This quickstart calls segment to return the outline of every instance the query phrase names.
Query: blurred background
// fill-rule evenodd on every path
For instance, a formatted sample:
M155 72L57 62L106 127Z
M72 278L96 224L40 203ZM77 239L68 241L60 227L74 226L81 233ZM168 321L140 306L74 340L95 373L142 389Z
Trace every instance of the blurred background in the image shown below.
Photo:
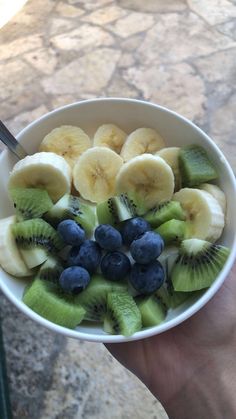
M29 123L50 110L75 101L96 97L113 96L143 99L165 106L180 113L193 121L211 135L236 171L236 117L236 0L94 0L0 0L0 117L15 135ZM162 419L167 417L160 405L142 384L115 361L108 353L102 344L83 343L52 334L24 317L0 293L0 307L3 326L13 417L19 419L96 419Z

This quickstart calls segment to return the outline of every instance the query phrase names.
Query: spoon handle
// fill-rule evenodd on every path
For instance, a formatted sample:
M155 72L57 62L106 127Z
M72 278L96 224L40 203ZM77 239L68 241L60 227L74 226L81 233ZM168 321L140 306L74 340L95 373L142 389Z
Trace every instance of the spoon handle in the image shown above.
M8 149L12 152L20 159L21 159L27 156L27 154L23 147L20 144L10 132L0 119L0 141L1 141L6 145Z

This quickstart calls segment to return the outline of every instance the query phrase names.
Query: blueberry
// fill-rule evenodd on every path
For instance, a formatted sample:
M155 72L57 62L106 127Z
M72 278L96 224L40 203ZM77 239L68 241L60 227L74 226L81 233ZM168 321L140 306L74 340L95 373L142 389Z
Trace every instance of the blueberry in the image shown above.
M74 266L66 269L62 272L59 279L59 283L62 289L67 293L73 294L77 294L83 291L87 286L90 280L90 276L88 272L88 271L81 267Z
M142 294L150 294L154 292L161 287L164 281L165 274L162 266L159 261L153 261L146 265L135 263L132 267L130 278L130 282L134 288Z
M101 270L105 278L106 278L112 281L118 281L124 279L129 273L131 268L131 264L129 259L125 254L121 252L116 251L114 252L110 252L105 255L102 259L101 264Z
M147 231L151 231L151 227L150 225L147 221L140 217L136 217L128 220L123 223L122 222L121 232L123 243L127 245L130 245L135 238L136 238Z
M57 228L58 231L61 236L66 244L74 246L74 245L78 245L82 244L85 240L85 231L73 220L68 219L61 222L59 224Z
M138 238L132 242L130 248L130 252L132 256L135 261L142 264L146 264L156 259L160 255L164 248L164 242L162 238L159 234L152 231L148 231Z
M68 265L71 266L81 266L86 269L87 269L90 274L94 273L97 269L100 263L102 253L100 248L99 246L95 241L91 240L85 240L83 244L79 247L79 246L72 247L69 254L68 261Z
M114 251L118 249L122 246L122 238L120 232L115 229L115 228L108 224L101 224L96 228L95 233L95 239L102 248L106 250Z

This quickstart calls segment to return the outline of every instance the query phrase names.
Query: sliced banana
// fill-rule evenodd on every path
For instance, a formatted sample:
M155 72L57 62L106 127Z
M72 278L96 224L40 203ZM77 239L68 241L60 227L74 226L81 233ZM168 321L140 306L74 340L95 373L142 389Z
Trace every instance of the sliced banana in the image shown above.
M137 209L140 214L145 212L158 204L162 203L171 199L174 191L174 176L170 167L162 158L148 154L143 154L143 155L135 157L123 165L117 176L116 183L116 190L117 194L126 193L137 205Z
M54 203L65 194L70 192L71 184L71 171L70 167L63 157L57 155L57 154L49 152L41 152L26 157L18 162L14 167L10 175L8 187L10 188L15 187L34 187L46 189Z
M16 216L10 216L10 217L0 220L0 264L5 271L10 274L19 277L24 277L32 275L32 271L29 270L21 257L20 253L18 249L13 235L11 229L12 225L16 222Z
M100 146L107 147L114 151L118 154L120 154L123 145L127 137L127 134L121 129L117 126L113 124L104 124L98 128L94 136L94 146Z
M215 198L207 192L203 190L190 188L184 188L174 194L173 200L179 201L186 213L188 227L187 238L196 238L213 242L215 242L221 235L225 224L223 211Z
M155 154L159 150L165 146L164 141L160 134L153 129L149 128L139 128L131 133L127 138L122 148L121 152L121 156L125 162L136 156L146 153Z
M165 147L156 153L156 155L157 155L164 159L171 168L174 174L175 180L175 189L176 191L180 189L181 185L180 171L179 166L179 155L180 147Z
M217 186L213 184L205 183L199 187L199 188L211 194L218 202L221 207L224 214L226 213L226 197L223 191Z
M87 199L93 202L100 202L104 201L115 194L115 178L123 163L123 161L121 157L113 151L105 147L94 147L84 152L82 155L74 166L73 175L73 181L76 189L84 199Z
M67 125L63 125L54 129L48 134L44 138L39 148L39 151L53 152L65 158L65 159L69 164L72 168L77 160L84 151L91 147L91 142L88 136L81 128L74 126Z

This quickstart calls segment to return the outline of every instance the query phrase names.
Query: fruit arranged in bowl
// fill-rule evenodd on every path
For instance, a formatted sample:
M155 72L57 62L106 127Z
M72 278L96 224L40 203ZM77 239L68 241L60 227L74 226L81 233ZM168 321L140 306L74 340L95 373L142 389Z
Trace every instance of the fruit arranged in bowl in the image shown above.
M60 126L47 133L40 145L38 152L17 162L9 176L8 193L15 209L15 215L0 220L0 264L6 272L16 277L28 278L28 283L24 290L23 303L41 316L54 323L72 329L85 322L98 323L106 333L130 336L144 328L156 326L164 322L168 313L188 300L201 294L212 285L223 268L230 253L229 248L218 243L225 226L226 200L224 192L217 185L219 174L204 148L193 143L186 146L167 147L165 140L155 129L140 127L128 134L116 125L109 123L98 127L92 140L80 127L67 125Z

